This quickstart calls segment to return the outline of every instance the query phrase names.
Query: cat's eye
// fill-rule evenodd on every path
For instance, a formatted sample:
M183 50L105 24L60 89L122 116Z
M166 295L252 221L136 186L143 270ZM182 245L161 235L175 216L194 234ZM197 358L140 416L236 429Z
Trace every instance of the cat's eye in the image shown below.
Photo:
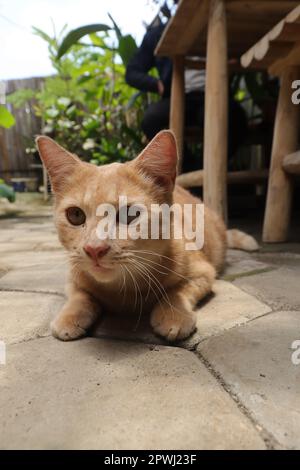
M117 214L117 223L119 223L125 225L130 225L131 223L139 218L141 214L141 211L138 206L130 206L129 205L121 207Z
M86 220L86 216L84 212L78 207L74 207L69 207L66 211L66 216L68 220L72 225L77 226L82 225L84 224Z

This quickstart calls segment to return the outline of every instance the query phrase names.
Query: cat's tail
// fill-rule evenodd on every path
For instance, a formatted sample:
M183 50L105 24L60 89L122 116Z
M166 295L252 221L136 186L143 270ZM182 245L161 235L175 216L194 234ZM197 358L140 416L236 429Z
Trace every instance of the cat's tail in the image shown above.
M230 229L232 230L227 230L227 247L229 248L238 249L246 251L256 251L260 248L256 240L251 236L239 230L235 229Z

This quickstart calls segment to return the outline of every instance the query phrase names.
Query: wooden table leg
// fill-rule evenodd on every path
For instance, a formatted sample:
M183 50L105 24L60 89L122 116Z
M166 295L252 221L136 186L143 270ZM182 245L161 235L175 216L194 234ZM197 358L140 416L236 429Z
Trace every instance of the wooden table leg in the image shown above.
M227 219L227 187L226 183L227 163L228 131L228 81L227 58L227 34L225 4L224 0L211 0L208 26L207 49L206 84L205 101L204 151L204 184L203 188L204 202L207 206L211 208L221 216L226 223Z
M290 217L292 197L292 182L291 177L282 169L282 163L285 156L297 150L298 138L299 116L299 105L293 104L291 99L292 91L291 85L294 80L299 79L300 75L300 67L290 67L286 69L281 78L281 84L279 97L277 107L274 131L272 153L265 215L264 219L263 236L263 241L268 242L282 242L287 239Z
M184 71L184 56L175 56L173 60L173 70L171 91L170 114L170 127L174 132L176 137L179 157L178 166L178 174L181 174L183 148L184 130L185 102L185 94Z

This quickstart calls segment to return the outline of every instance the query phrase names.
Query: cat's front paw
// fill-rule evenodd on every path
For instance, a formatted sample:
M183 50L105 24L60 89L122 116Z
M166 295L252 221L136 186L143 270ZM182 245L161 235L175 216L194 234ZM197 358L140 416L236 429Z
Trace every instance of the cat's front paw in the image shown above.
M192 311L185 311L179 312L175 310L168 306L164 306L158 305L153 311L151 315L151 325L155 333L165 338L171 342L185 339L189 336L195 331L196 327L196 314Z
M68 341L77 339L86 335L89 328L91 327L95 320L95 313L80 312L76 313L72 312L68 313L63 311L52 321L51 325L51 329L53 336L63 341Z

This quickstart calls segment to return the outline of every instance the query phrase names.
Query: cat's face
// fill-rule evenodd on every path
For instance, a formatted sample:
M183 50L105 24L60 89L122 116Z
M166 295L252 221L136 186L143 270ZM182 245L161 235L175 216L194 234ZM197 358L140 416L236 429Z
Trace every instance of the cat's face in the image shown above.
M170 131L163 131L156 136L139 157L129 163L124 164L116 163L99 167L83 162L63 149L50 139L42 136L37 139L40 155L48 171L56 198L55 211L55 219L60 240L69 253L74 266L88 273L99 282L110 282L134 272L138 272L142 275L146 260L151 256L150 252L163 253L169 241L151 238L149 225L149 237L145 239L131 235L140 231L142 219L145 227L146 216L150 225L149 215L153 204L172 203L172 193L176 174L177 154L174 136ZM107 204L111 210L110 216L112 224L108 227L104 219L108 215ZM119 228L126 235L120 236Z

